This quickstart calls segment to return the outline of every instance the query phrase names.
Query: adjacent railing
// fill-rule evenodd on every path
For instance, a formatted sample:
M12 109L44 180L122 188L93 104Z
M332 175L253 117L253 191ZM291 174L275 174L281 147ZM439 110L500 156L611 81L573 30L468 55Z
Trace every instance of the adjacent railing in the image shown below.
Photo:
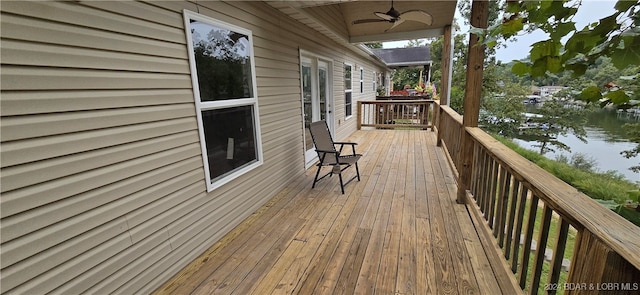
M358 127L359 131L363 127L374 127L380 129L401 129L412 128L425 129L433 127L433 118L434 112L433 110L434 100L402 100L396 99L392 100L358 101L357 108L358 106Z
M438 138L451 156L452 162L459 173L471 173L471 186L466 192L468 207L480 233L485 236L484 247L491 247L502 256L491 261L492 267L508 268L515 276L507 278L497 278L500 284L517 284L530 294L547 293L581 293L638 294L640 290L640 228L634 225L511 150L480 129L473 127L463 128L460 116L447 107L438 108ZM471 136L473 145L473 162L464 164L457 161L461 136Z
M447 131L445 132L438 132L438 145L443 147L447 153L456 173L457 173L457 167L461 167L461 136L463 131L462 124L463 117L449 107L436 104L436 108L438 111L437 129Z

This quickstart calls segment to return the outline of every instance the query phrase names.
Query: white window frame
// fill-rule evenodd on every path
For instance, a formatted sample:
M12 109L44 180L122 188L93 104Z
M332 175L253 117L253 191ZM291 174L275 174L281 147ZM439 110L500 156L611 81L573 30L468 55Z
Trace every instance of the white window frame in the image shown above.
M374 71L372 73L373 78L372 81L372 90L374 93L374 95L377 95L377 73L378 72Z
M351 84L349 88L347 88L347 85L344 85L345 97L344 101L345 103L345 120L350 118L353 117L353 105L354 101L353 90L353 84L354 80L353 69L354 68L353 64L347 63L346 62L343 64L343 72L347 66L351 68L351 75L350 82ZM351 93L351 99L350 106L351 110L350 114L346 114L347 107L347 103L346 99L347 93ZM343 81L344 79L344 71L343 74Z
M263 156L260 125L258 109L258 100L256 80L255 59L253 50L254 46L252 32L253 31L231 24L200 14L190 11L184 9L183 14L187 39L189 61L192 81L198 128L200 138L201 150L205 174L205 179L207 191L210 192L262 165L263 163ZM195 61L193 43L190 24L191 20L207 23L217 27L237 32L246 35L249 39L249 53L251 65L252 85L252 97L248 98L230 99L215 101L202 101L200 95L200 91L198 82L197 69ZM212 110L230 108L240 106L252 106L253 112L254 133L256 148L256 160L229 172L212 181L206 145L204 127L203 123L202 112Z
M358 68L360 69L360 93L364 93L364 68L362 67Z

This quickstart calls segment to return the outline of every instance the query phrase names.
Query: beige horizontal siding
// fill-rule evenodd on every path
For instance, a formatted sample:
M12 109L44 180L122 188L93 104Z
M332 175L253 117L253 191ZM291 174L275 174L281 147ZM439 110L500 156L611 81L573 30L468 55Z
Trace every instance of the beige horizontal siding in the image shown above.
M90 48L107 51L130 52L142 54L146 54L184 59L188 59L188 54L185 49L184 39L178 43L168 42L109 31L105 31L63 23L54 23L46 20L21 17L7 13L2 15L3 31L3 37L7 39L23 40L27 41L36 39L38 43L66 45L70 47L77 47ZM9 1L2 1L3 9Z
M185 103L193 103L193 92L189 89L174 89L152 90L142 89L140 90L108 90L90 91L84 90L70 91L66 90L41 92L39 91L3 91L0 110L2 116L5 117L16 115L39 114L80 111L147 106L161 105Z
M195 117L190 118L184 118L133 125L66 134L51 138L47 137L8 142L3 144L3 148L1 162L4 167L62 156L68 154L86 151L118 145L139 140L149 139L168 134L183 132L188 130L192 130L195 125Z
M139 175L115 184L104 187L64 201L55 208L51 208L48 213L52 215L63 215L62 218L70 218L82 212L92 212L90 208L104 205L117 200L123 196L129 196L159 180L163 183L172 181L181 181L186 184L195 180L194 186L200 186L201 191L205 180L191 177L203 174L202 170L197 168L200 163L199 158L181 162L160 168L150 173ZM83 234L70 239L47 249L34 256L25 259L18 264L2 270L3 282L3 288L22 282L75 257L78 253L82 253L94 248L105 241L125 230L124 225L119 225L115 228L111 222L88 231ZM140 219L132 220L132 216L140 208L125 215L129 226L138 224ZM175 196L167 199L175 202L182 202L180 198ZM178 180L171 180L175 172L180 176ZM40 223L43 218L35 218L34 223ZM164 199L164 194L159 194L155 197ZM70 215L67 210L76 212ZM155 213L162 214L162 210Z
M0 56L4 65L25 65L43 67L75 68L84 69L106 69L122 71L140 71L162 73L170 73L189 74L189 68L185 60L158 56L151 56L139 53L127 53L111 51L98 51L94 49L84 48L73 48L66 45L48 44L35 44L24 41L10 40L2 41L2 51Z
M20 207L25 207L34 204L44 205L58 200L69 195L81 193L90 189L109 184L115 180L129 177L167 165L164 161L169 162L172 157L177 160L181 160L197 156L198 146L187 146L170 152L163 152L121 164L117 164L103 169L98 169L95 173L87 173L77 177L72 177L63 184L52 189L50 194L45 191L26 195L11 192L6 194L9 201L2 205L10 212ZM113 211L95 212L80 220L68 220L46 227L46 233L38 233L12 240L3 244L3 250L0 254L3 265L10 265L29 256L32 251L36 253L76 235L99 224L103 221L97 214L104 214L104 218L110 218L114 212L122 213L122 209L130 210L134 208L128 207ZM144 201L142 200L130 200L125 197L125 201L131 202ZM109 209L106 207L99 210Z
M27 116L9 117L0 121L1 127L1 133L0 137L3 142L24 139L70 133L114 127L140 124L149 122L162 121L188 117L193 117L194 113L192 104L181 104L179 105L171 105L151 106L147 107L103 110L81 112L50 114L35 116Z
M86 3L82 3L83 5L129 17L136 18L146 21L184 30L184 21L180 18L175 17L175 12L170 9L154 9L154 6L161 7L168 5L178 9L174 10L177 11L180 9L188 9L195 10L196 6L188 2L172 1L165 1L144 3L133 1L125 1L113 3L114 1L91 1Z
M141 157L145 155L157 153L161 151L174 149L186 142L197 142L197 135L193 132L187 132L164 137L153 140L136 142L120 146L114 149L106 149L38 162L31 164L17 166L16 169L9 169L3 170L2 180L3 188L8 191L22 187L34 186L48 179L56 179L68 176L117 163L121 163ZM8 217L4 216L2 242L8 241L20 236L20 234L28 233L51 224L81 213L89 209L93 206L98 206L114 200L114 196L107 196L103 195L99 197L66 198L49 206L38 207L21 214Z
M90 89L138 89L142 88L165 89L187 88L191 86L191 81L189 76L181 74L149 73L141 72L128 72L78 69L56 69L29 67L5 66L3 69L3 78L0 82L0 86L4 90L8 91L15 90L51 90Z
M120 33L125 32L130 35L140 36L151 39L173 42L185 43L184 32L181 26L177 27L173 26L164 26L156 22L125 16L118 13L105 13L104 10L91 8L72 2L15 1L5 1L2 6L4 10L16 15L35 16L40 19L50 22L70 24L78 27L91 28L103 31L117 32ZM56 13L49 13L54 9Z
M343 107L342 64L345 60L374 68L371 62L261 2L176 1L2 2L1 61L0 141L1 185L0 213L2 224L0 236L1 292L9 294L49 293L72 294L85 292L95 294L114 293L127 294L151 292L277 193L293 177L304 172L303 130L298 50L303 49L333 60L334 102L336 113ZM186 8L253 31L256 75L264 164L210 193L206 191L182 12ZM338 129L339 134L349 134L351 126L343 124Z

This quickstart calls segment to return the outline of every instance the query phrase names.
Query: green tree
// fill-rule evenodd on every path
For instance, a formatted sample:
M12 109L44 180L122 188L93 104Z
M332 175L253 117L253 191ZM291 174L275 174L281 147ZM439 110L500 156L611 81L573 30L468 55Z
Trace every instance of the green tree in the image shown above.
M514 137L518 132L520 127L524 120L523 114L525 111L523 101L528 93L528 88L509 81L501 82L502 93L492 96L488 96L484 98L482 106L483 112L481 113L480 122L483 129L508 137Z
M628 159L636 157L640 154L640 123L632 123L634 124L629 123L624 125L623 126L629 136L631 141L637 144L634 149L623 151L622 154L623 156ZM637 173L640 173L640 163L636 163L636 165L630 167L629 169Z
M548 152L553 151L557 148L566 151L570 151L570 147L565 144L558 139L559 135L566 135L570 133L576 136L581 141L586 142L586 132L583 127L586 122L585 110L580 108L574 108L566 107L563 103L554 99L546 101L538 111L539 117L534 117L530 118L530 123L538 128L523 129L523 135L534 138L540 143L533 146L540 148L539 153L543 155Z
M383 47L383 43L381 42L371 42L369 43L368 43L363 44L369 48L378 49L384 48Z
M622 70L629 66L640 66L640 30L637 26L640 22L640 2L636 1L618 0L614 5L614 13L578 30L573 19L582 3L582 0L553 1L512 1L505 1L504 14L499 23L495 23L485 30L473 29L474 33L480 35L486 45L495 46L501 40L513 38L523 31L528 32L538 29L547 34L549 38L533 44L530 53L530 60L516 62L511 69L519 75L528 74L535 78L569 71L576 77L583 75L603 57L609 57L615 69ZM616 105L631 103L637 105L640 94L637 90L632 93L623 91L610 94L603 98ZM583 91L581 99L591 102L600 100L604 95L596 93L599 85L587 88Z

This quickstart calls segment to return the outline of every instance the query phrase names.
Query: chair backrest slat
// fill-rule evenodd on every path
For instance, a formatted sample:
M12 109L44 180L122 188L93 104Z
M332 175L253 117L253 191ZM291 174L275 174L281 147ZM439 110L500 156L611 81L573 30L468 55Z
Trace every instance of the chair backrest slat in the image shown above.
M320 121L314 122L310 124L310 132L314 143L316 147L316 149L332 151L335 151L335 146L334 144L326 122L327 121Z

